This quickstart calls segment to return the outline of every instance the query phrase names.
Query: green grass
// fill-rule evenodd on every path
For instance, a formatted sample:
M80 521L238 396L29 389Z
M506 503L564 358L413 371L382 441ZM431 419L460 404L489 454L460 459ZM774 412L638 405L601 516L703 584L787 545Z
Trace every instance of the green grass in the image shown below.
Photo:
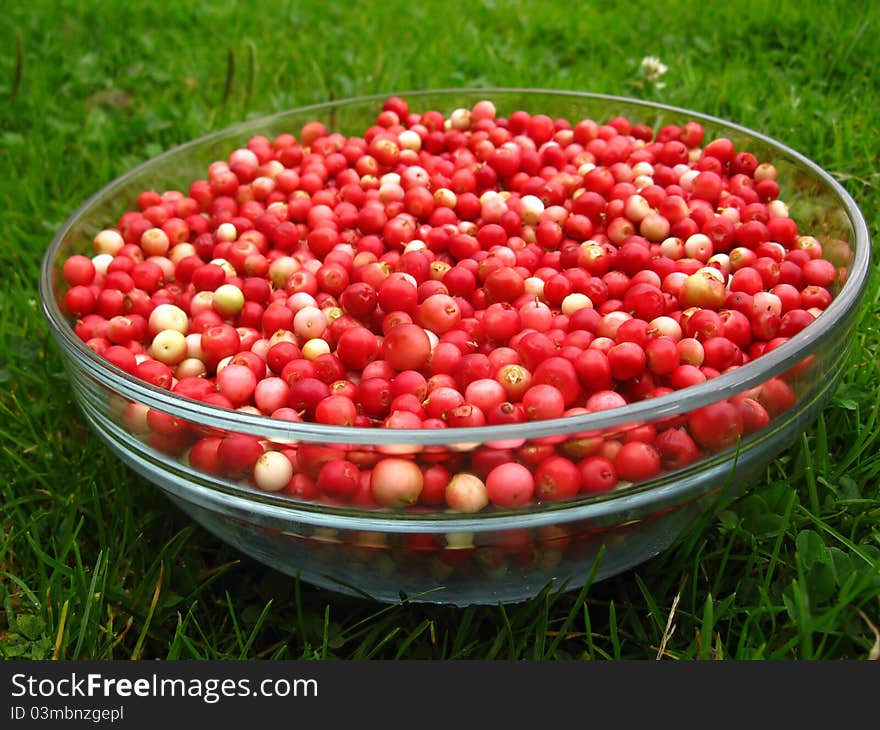
M86 658L596 658L876 658L880 650L880 445L875 410L878 399L878 289L872 278L847 371L835 396L805 436L772 462L755 488L719 513L694 524L669 551L627 573L566 594L547 592L524 604L465 608L410 605L383 606L328 593L259 566L189 522L155 488L122 466L84 425L39 311L36 288L40 259L53 234L79 203L117 175L164 149L242 119L330 98L428 87L467 86L532 86L642 96L728 118L778 138L834 173L857 200L876 238L880 197L878 85L880 9L875 3L619 3L444 2L120 3L73 1L14 3L0 17L0 432L0 601L0 656ZM638 65L649 54L667 63L663 88L645 82Z

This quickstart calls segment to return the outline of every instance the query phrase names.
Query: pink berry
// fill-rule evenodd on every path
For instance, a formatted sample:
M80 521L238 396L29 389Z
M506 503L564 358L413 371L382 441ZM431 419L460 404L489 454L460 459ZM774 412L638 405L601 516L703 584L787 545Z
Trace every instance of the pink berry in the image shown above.
M473 513L478 512L485 508L490 502L485 483L475 475L467 472L461 472L452 477L445 489L445 497L447 505L454 510L465 513Z
M558 418L563 415L565 408L565 401L561 392L555 386L544 384L538 384L531 387L524 393L522 401L526 416L530 420L538 420Z
M509 462L497 466L489 472L485 484L489 500L497 506L510 508L523 506L531 501L535 490L535 480L530 470L523 465L513 462Z
M416 463L402 458L391 457L380 460L372 469L371 486L373 496L380 505L388 507L399 507L411 505L417 502L423 487L423 478L422 471Z

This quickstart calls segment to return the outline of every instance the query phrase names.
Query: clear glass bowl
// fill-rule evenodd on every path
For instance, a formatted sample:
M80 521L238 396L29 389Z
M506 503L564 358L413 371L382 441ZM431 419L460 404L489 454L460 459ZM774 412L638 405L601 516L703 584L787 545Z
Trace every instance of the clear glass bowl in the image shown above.
M841 272L835 298L824 314L779 348L733 371L684 390L617 409L568 418L497 427L431 430L358 429L289 422L214 407L152 386L113 367L82 343L61 309L65 285L61 272L63 261L73 253L89 253L94 234L118 220L142 190L182 189L252 136L297 133L304 123L317 120L344 134L362 133L373 121L387 95L340 100L297 109L243 123L177 147L129 171L86 201L60 229L44 257L40 282L42 309L60 349L76 398L88 423L118 457L165 492L173 502L222 540L271 567L332 590L388 602L401 600L458 604L513 602L530 598L549 585L576 589L592 574L595 580L618 574L662 552L702 512L743 492L765 466L812 422L833 391L844 367L868 273L870 242L866 224L854 201L829 174L800 154L757 132L696 112L637 100L577 92L509 89L454 89L402 93L413 109L450 111L490 98L503 116L517 109L571 119L591 118L601 123L619 115L654 128L696 120L704 125L707 141L721 135L777 167L781 193L802 233L816 236ZM370 462L380 454L394 453L427 465L441 460L455 472L471 470L473 454L492 448L518 448L520 454L553 448L576 455L585 438L614 435L640 424L668 424L686 420L689 412L769 383L786 382L796 396L794 404L774 415L768 427L743 437L737 445L650 480L597 495L515 509L492 509L469 515L440 510L363 509L260 491L249 484L201 472L188 465L185 442L158 447L127 413L155 409L187 422L193 432L248 433L276 443L320 446Z

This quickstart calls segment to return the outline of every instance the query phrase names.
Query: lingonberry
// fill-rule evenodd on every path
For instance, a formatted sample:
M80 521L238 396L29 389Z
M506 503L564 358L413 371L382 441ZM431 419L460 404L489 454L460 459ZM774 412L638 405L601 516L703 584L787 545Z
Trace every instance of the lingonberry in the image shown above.
M389 406L389 411L393 413L396 411L405 411L413 414L422 420L427 414L422 404L422 400L412 393L403 393L393 397Z
M96 273L96 269L92 259L86 256L78 254L74 254L65 260L62 269L62 273L66 282L72 287L79 286L88 286L93 283Z
M669 428L659 433L652 446L660 452L661 463L663 467L670 470L682 468L696 461L699 456L699 449L694 441L684 428Z
M649 371L656 375L669 375L680 363L680 359L677 344L673 338L661 335L647 342L644 349L645 365Z
M459 472L453 476L446 486L444 493L446 504L452 509L459 512L470 513L478 512L489 504L489 496L484 482L474 474L466 472Z
M265 378L256 383L253 393L254 401L257 408L265 414L270 415L275 413L280 409L287 406L289 400L290 390L288 385L282 378L273 376Z
M357 408L353 400L345 395L337 394L330 394L315 405L315 422L338 426L353 426L357 413Z
M618 477L627 481L638 482L651 478L659 472L661 467L661 455L655 447L648 443L640 441L630 441L623 444L618 451L614 459L614 464Z
M378 339L374 333L365 327L355 326L344 331L339 337L336 344L336 354L345 367L357 371L363 371L364 367L379 356L381 347Z
M230 433L224 436L217 448L218 465L223 472L232 477L240 477L251 472L259 459L265 451L263 443L258 437L246 434Z
M486 420L489 425L499 425L517 423L521 423L527 420L525 414L523 407L520 403L512 403L509 401L505 401L490 409L486 414Z
M492 409L501 404L507 399L508 394L504 387L496 379L488 378L480 378L469 383L464 394L466 403L479 409L484 414L489 413Z
M288 405L298 411L304 412L310 420L314 418L316 408L321 401L330 396L330 389L327 384L315 377L300 377L293 382L289 382L290 391Z
M221 437L212 436L199 439L190 449L187 456L188 462L195 468L208 474L218 475L222 473L223 467L221 466L218 453L220 444L223 440Z
M630 380L644 372L647 362L645 350L635 342L621 342L611 347L606 354L613 378L620 381Z
M835 283L837 276L837 272L833 264L829 261L825 259L816 258L806 261L801 268L804 281L808 286L829 287Z
M436 293L427 297L418 305L415 316L417 321L422 327L435 333L441 335L454 328L462 319L461 305L452 297L444 293Z
M690 414L688 418L688 425L690 433L698 444L702 447L716 451L734 446L743 434L743 417L738 407L729 401L720 401L701 408Z
M529 332L513 346L520 357L523 363L528 369L533 371L541 362L552 356L556 353L556 346L552 339L545 334L540 332Z
M756 400L764 406L772 418L791 408L794 404L796 399L793 391L790 385L780 378L772 378L761 385L757 393Z
M534 477L536 497L542 501L558 501L568 499L576 495L581 489L581 478L579 470L571 460L561 456L550 456L538 464Z
M283 452L268 450L259 456L253 468L253 480L257 487L264 491L276 492L286 488L289 484L294 474L294 468L289 458Z
M138 363L134 371L134 375L150 384L161 388L170 390L173 384L173 374L170 368L165 364L157 360L151 359L147 359Z
M420 370L428 360L431 350L431 343L424 329L416 324L403 323L393 327L386 333L382 343L381 353L384 360L397 370Z
M514 508L522 506L531 502L535 489L535 480L530 470L524 466L513 461L508 461L493 468L487 475L485 484L488 497L491 503L500 507Z
M614 488L618 482L618 476L613 462L602 456L588 456L577 464L581 480L581 491L590 494L606 492Z
M758 401L750 397L743 397L732 400L739 409L742 417L744 433L749 434L763 429L770 423L770 416L766 408Z
M486 422L486 418L484 413L479 407L467 403L463 404L447 410L443 413L443 418L447 425L454 428L483 426Z
M423 405L428 416L432 418L438 418L442 419L445 413L464 404L466 399L455 387L441 386L427 392L427 397Z
M316 488L322 493L333 497L342 499L351 498L355 493L359 486L360 471L356 465L350 461L343 459L331 459L321 464L315 482Z
M565 410L565 400L563 395L556 387L546 384L537 384L530 387L524 394L522 400L524 410L528 420L540 420L558 418L562 416Z
M366 414L373 418L383 418L388 414L392 398L391 382L387 379L379 377L362 378L357 387L357 401Z

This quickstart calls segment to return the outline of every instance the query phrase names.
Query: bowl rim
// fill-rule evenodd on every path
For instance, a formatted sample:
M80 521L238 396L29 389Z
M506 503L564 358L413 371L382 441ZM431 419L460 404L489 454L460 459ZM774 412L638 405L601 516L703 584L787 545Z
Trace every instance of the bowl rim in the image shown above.
M320 444L451 446L466 450L480 444L497 445L504 442L603 430L675 416L737 394L787 370L835 335L841 321L854 314L869 280L871 239L864 216L846 189L818 164L772 137L721 118L684 108L637 98L573 90L506 87L469 87L400 91L343 98L284 110L233 124L171 148L143 162L107 183L78 207L58 230L44 255L40 270L39 289L42 311L57 342L88 376L122 396L199 424L274 439L291 439ZM754 362L687 389L686 397L680 391L605 411L513 425L436 429L398 429L341 427L305 422L294 423L205 404L146 383L119 369L93 352L77 337L56 300L52 285L58 251L68 234L86 212L138 176L198 147L264 129L290 118L352 105L379 104L393 95L412 101L427 97L445 98L470 97L495 98L502 95L569 97L572 101L601 102L646 110L655 116L664 112L711 124L750 138L808 170L822 182L838 200L853 230L853 254L843 286L820 318L779 347ZM269 494L235 495L203 485L197 491L209 490L214 500L243 502L259 512L301 517L304 522L315 522L318 515L330 516L354 530L392 516L386 512L314 503ZM563 518L603 516L624 506L634 508L689 487L676 483L647 488L629 488L549 507L540 522ZM444 531L457 524L485 524L519 526L522 518L533 511L526 508L515 513L457 515L459 523L442 511L395 515L392 522L428 530L433 522Z

